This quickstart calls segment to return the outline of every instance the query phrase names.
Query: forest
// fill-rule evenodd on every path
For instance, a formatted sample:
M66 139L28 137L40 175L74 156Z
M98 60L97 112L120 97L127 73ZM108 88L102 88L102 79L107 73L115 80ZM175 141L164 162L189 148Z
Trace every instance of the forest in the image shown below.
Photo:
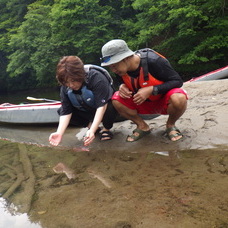
M63 55L77 55L87 64L95 64L100 65L101 47L108 41L112 39L124 39L132 50L148 47L153 49L165 56L180 75L184 81L227 65L228 59L228 21L226 0L104 0L0 0L0 93L37 88L45 88L57 86L55 76L56 64Z

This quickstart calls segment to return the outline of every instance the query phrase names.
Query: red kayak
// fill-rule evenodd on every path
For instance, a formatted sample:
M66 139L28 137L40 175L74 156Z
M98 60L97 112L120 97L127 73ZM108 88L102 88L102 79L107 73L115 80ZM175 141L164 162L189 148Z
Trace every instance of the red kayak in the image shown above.
M221 68L216 70L203 75L195 78L190 79L192 80L186 81L189 82L196 82L200 81L215 80L221 79L228 78L228 66Z

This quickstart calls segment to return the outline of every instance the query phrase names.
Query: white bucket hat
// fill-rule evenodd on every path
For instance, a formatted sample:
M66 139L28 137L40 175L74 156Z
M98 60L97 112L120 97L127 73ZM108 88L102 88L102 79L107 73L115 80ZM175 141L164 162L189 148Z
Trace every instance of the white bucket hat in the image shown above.
M125 58L126 58L134 54L135 53L131 50L129 48L127 44L124 40L119 39L115 39L108 42L103 46L101 50L102 54L101 62L101 66L106 66L119 62Z

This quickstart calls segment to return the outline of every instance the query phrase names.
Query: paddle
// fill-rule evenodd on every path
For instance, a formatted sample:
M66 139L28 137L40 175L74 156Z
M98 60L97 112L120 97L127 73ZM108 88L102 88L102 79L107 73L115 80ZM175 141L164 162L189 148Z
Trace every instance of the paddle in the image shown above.
M44 98L36 98L28 96L27 99L30 100L37 101L41 101L54 102L60 102L58 101Z

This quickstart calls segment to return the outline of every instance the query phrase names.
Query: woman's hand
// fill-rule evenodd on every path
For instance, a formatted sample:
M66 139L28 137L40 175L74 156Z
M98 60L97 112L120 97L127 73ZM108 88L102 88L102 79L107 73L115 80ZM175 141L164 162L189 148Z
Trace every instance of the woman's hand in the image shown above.
M105 104L105 105L98 108L97 109L95 115L95 116L89 130L87 132L85 137L84 138L84 145L87 146L92 143L95 137L95 133L98 128L100 123L101 123L102 120L107 107L107 104Z
M49 136L49 140L50 144L54 146L58 146L62 139L62 135L57 132L54 133L53 133Z
M87 146L92 143L95 138L95 133L89 129L86 133L86 136L84 138L84 146Z

